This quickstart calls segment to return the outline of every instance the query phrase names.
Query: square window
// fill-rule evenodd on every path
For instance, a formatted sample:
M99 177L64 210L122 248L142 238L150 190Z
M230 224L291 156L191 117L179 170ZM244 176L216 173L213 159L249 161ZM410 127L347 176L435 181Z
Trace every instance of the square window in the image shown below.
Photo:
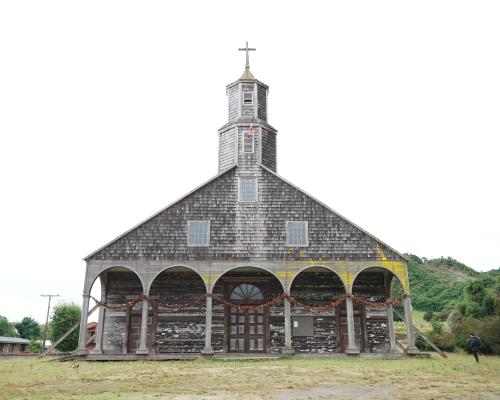
M188 246L209 246L210 225L210 221L188 221L188 233L187 237L188 241Z
M257 202L257 178L239 178L239 201L244 202Z
M253 92L243 92L243 101L244 105L252 105L253 103Z
M308 247L308 223L305 221L287 221L286 225L287 231L287 246L300 247Z

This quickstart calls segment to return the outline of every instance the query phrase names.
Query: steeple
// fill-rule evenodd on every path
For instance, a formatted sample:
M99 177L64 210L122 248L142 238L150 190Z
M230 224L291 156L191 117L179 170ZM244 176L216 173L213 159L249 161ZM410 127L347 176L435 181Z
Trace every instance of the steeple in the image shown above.
M276 129L267 123L267 104L268 86L256 79L250 71L249 52L257 50L253 48L248 48L248 41L245 48L241 48L237 50L246 52L245 70L240 79L226 86L226 93L228 97L228 122L219 131L219 172L237 164L240 170L250 171L258 168L262 164L276 172Z

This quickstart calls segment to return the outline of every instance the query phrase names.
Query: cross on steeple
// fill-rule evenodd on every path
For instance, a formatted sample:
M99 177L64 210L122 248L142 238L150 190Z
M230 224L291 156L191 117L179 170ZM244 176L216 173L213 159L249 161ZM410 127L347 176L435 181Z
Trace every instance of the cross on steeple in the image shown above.
M245 70L249 70L249 51L256 51L256 48L249 48L248 45L248 40L246 43L246 47L244 48L240 48L237 50L241 51L245 51L246 53L246 61Z

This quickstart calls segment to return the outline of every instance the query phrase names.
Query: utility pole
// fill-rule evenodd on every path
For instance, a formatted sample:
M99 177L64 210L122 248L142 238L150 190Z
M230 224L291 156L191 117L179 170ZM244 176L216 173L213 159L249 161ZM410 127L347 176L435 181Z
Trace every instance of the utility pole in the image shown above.
M42 352L46 351L45 350L45 344L47 339L48 327L48 323L50 310L51 302L52 297L59 297L59 295L57 293L56 295L50 294L41 294L41 297L48 297L48 305L46 319L44 334L43 342L42 347Z

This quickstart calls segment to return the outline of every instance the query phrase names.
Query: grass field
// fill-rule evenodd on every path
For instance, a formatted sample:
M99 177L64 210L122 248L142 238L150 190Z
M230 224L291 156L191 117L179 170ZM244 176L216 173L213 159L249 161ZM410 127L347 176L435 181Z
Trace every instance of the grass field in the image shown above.
M0 360L0 399L183 399L267 399L271 400L322 399L500 399L500 357L482 357L479 366L469 355L451 354L449 359L444 360L439 358L398 360L303 358L255 361L223 361L213 360L154 362L80 362L78 369L73 368L77 363L34 360Z

